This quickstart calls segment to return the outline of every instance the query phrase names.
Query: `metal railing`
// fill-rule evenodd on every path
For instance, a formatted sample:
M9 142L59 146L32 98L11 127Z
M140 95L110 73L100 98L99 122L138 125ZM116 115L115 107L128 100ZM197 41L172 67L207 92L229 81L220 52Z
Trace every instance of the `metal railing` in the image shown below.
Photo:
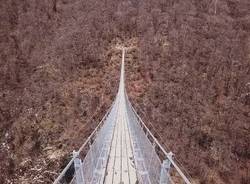
M180 183L191 184L190 180L186 176L181 170L174 160L173 153L171 152L167 152L162 146L151 132L132 106L126 94L127 112L127 116L128 120L133 143L134 157L136 164L138 175L140 176L139 181L141 183L147 183L156 184L160 183L163 184L176 183Z
M97 126L78 151L73 151L73 155L72 158L57 178L52 184L67 184L88 183L99 183L103 178L104 174L101 172L106 165L108 157L113 130L117 113L117 106L119 102L118 100L115 100L111 107ZM87 154L83 154L87 152Z

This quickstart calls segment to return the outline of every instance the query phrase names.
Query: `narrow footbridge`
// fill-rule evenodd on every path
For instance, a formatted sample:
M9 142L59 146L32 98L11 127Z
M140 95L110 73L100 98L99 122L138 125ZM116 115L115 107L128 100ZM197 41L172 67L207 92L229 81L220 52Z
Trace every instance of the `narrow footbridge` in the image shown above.
M132 106L128 98L125 88L124 61L125 59L125 50L123 47L122 52L122 62L120 78L119 89L115 99L112 105L96 128L95 129L78 151L74 151L72 158L53 184L131 184L168 184L172 183L191 184L190 179L180 168L180 167L175 160L172 152L167 152L161 145L150 131Z

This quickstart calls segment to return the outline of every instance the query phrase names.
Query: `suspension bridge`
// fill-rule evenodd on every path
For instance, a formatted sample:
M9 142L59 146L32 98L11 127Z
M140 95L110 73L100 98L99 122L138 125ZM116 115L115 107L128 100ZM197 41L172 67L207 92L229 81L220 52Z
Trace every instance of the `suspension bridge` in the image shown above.
M124 69L125 51L125 47L122 50L122 61L120 77L119 89L115 99L112 105L98 125L78 151L73 151L73 157L54 182L53 184L138 184L163 184L180 183L191 184L190 180L177 163L174 158L172 152L168 152L164 149L139 116L131 104L128 98L125 87L125 73Z

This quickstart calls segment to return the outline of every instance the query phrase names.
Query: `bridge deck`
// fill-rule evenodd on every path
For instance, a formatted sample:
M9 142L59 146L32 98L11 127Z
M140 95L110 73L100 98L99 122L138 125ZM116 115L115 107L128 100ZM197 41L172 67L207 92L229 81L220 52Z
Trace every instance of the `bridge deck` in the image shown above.
M124 105L124 103L120 103L119 106L118 110L118 114L114 130L109 157L106 173L105 179L105 183L110 184L120 184L124 183L129 184L135 184L137 180L136 172L135 168L132 147L131 142L131 137L129 132L128 123L126 117L126 113ZM119 98L122 100L124 99Z

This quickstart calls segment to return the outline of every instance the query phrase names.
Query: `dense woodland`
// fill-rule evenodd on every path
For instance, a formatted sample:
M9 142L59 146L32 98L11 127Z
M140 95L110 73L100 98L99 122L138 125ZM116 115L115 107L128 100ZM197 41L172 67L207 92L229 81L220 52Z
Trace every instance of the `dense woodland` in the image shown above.
M111 103L117 91L121 53L114 46L125 45L132 48L127 51L126 64L127 91L132 102L145 121L152 124L155 135L167 149L171 150L196 182L203 184L213 183L242 184L250 184L250 0L101 0L1 0L0 7L0 169L0 183L51 183L67 161L72 150L78 148L92 131Z

